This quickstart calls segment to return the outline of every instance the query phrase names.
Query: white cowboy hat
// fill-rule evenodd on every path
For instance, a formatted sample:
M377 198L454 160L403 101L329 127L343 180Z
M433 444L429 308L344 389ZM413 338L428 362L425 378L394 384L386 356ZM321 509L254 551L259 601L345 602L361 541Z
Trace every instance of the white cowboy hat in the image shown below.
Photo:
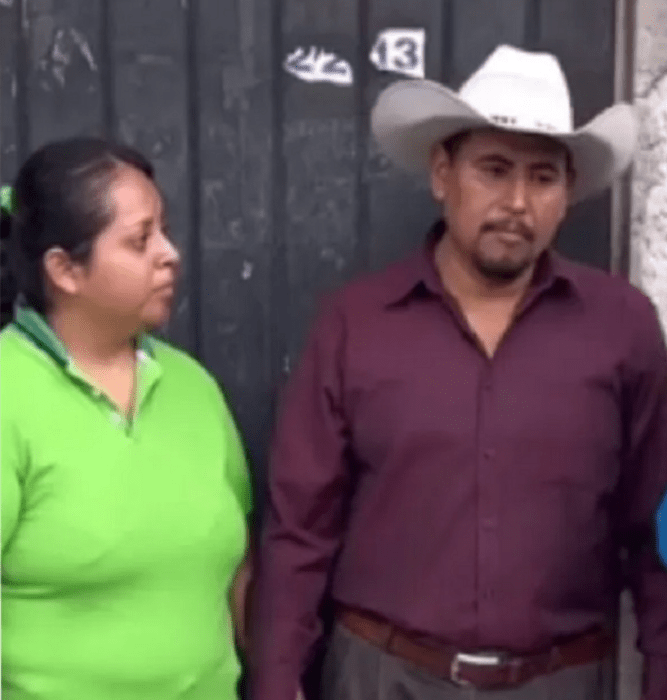
M634 108L628 104L617 104L604 111L580 129L575 130L568 86L557 58L551 54L530 52L504 45L498 47L456 93L439 83L429 80L402 80L394 82L380 94L371 114L372 131L382 151L397 165L414 172L428 172L431 146L459 132L473 128L490 126L515 131L546 135L560 141L569 149L576 174L572 195L573 201L579 201L602 190L627 169L632 160L637 140L638 124Z

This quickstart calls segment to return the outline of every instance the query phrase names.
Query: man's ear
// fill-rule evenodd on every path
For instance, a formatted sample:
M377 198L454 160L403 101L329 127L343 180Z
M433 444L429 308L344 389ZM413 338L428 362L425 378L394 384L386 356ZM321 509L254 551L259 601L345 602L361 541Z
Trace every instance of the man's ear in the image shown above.
M82 265L73 261L68 253L60 247L55 247L48 250L45 254L43 260L43 264L47 282L54 289L71 296L76 295L80 288L83 272Z
M576 171L572 168L568 167L566 174L566 178L568 195L568 202L571 203L572 199L572 195L574 187L577 177Z
M431 188L434 199L440 203L444 203L446 195L449 177L451 170L451 157L442 144L438 143L432 147L430 155L430 174Z

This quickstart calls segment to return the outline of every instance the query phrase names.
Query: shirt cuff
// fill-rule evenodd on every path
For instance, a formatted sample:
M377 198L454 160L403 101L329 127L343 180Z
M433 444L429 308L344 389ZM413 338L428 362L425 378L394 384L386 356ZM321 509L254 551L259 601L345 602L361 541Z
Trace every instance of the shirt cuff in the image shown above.
M650 655L645 657L644 672L644 684L642 700L665 700L667 697L667 656Z

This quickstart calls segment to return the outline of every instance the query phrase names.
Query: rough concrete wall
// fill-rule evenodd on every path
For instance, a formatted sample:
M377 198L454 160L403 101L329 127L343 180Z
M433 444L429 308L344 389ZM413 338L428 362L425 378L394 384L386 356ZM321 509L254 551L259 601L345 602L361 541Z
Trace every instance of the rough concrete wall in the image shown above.
M634 90L636 104L641 114L640 150L634 166L632 189L631 278L633 283L645 290L656 303L664 327L667 334L667 0L637 0ZM641 659L634 648L637 630L629 596L624 594L622 604L618 695L620 700L637 700L640 695Z
M636 162L633 181L632 252L632 280L652 297L658 307L664 327L667 332L667 2L663 0L639 0L637 7L637 30L635 78L635 101L641 112L642 126L640 141L640 152Z

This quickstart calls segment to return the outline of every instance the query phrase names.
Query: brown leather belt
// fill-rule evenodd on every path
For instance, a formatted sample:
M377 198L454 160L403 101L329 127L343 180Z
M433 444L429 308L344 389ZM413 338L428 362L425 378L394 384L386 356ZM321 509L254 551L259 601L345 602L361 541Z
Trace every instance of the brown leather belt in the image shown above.
M340 606L337 617L338 621L352 633L388 653L400 658L429 673L460 686L469 686L482 690L508 689L522 685L539 676L550 674L566 668L602 661L614 650L614 640L611 634L603 630L591 632L554 646L545 652L526 656L512 656L499 652L485 652L467 653L453 647L444 645L437 647L428 646L418 641L392 624L365 612Z

